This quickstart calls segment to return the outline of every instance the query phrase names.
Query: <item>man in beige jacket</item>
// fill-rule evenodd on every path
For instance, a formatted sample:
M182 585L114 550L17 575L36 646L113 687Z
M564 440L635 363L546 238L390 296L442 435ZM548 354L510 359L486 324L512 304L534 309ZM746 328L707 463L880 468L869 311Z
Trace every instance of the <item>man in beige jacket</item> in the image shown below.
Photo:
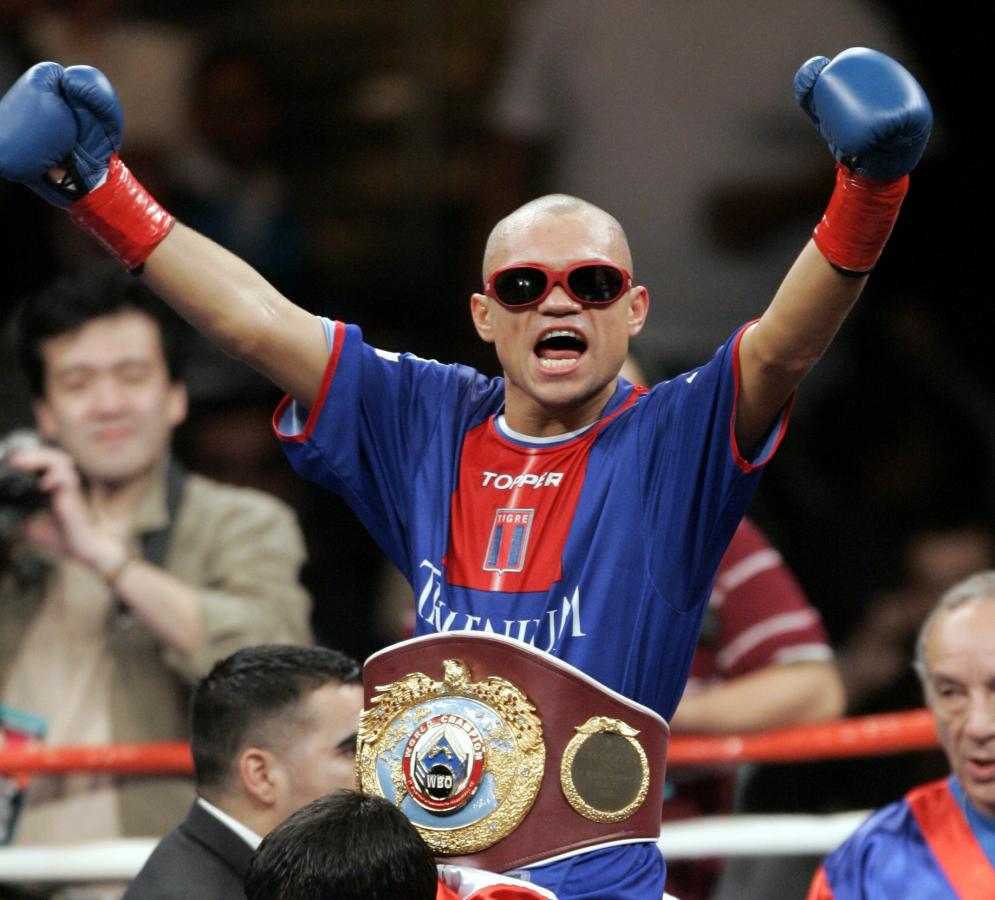
M41 444L11 451L9 465L36 473L47 500L45 511L27 522L23 541L7 556L0 581L0 704L44 719L51 745L186 739L189 687L218 660L243 646L265 642L309 643L309 599L297 580L305 551L293 512L267 494L226 486L183 471L168 453L172 431L185 417L188 397L179 376L180 349L174 325L162 316L162 309L135 280L102 268L59 282L25 309L18 322L18 351L29 381ZM17 831L19 844L163 833L181 820L194 795L186 779L120 779L90 776L35 778Z

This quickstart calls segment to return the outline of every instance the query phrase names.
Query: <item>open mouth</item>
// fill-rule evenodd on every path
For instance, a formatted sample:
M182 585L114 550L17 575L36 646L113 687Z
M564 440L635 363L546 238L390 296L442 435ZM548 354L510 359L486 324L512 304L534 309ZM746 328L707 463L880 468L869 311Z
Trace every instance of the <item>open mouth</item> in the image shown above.
M552 370L569 368L575 364L587 349L587 343L578 331L571 329L554 329L544 333L535 345L534 351L543 369Z

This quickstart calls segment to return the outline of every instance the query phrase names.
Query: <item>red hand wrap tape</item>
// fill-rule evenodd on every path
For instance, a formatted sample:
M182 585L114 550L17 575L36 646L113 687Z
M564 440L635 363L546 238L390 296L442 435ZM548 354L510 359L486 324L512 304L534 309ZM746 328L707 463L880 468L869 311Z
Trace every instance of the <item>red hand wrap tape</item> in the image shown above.
M175 224L175 218L160 206L130 172L116 153L110 160L106 182L69 206L69 213L74 223L91 234L122 263L130 270L140 267Z
M836 185L825 214L813 233L813 238L819 250L833 266L849 273L864 274L872 270L892 231L908 187L908 174L893 180L872 179L852 172L841 165L837 165Z

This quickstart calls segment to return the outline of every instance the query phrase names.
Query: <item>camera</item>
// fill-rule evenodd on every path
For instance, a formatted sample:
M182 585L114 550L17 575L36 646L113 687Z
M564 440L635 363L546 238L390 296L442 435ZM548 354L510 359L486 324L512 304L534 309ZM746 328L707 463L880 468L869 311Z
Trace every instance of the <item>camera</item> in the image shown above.
M37 511L47 506L48 497L38 486L40 476L36 473L23 471L10 465L8 456L15 450L41 445L41 438L33 431L22 429L11 432L0 441L0 560L6 561L11 547L16 539L18 529L22 522Z

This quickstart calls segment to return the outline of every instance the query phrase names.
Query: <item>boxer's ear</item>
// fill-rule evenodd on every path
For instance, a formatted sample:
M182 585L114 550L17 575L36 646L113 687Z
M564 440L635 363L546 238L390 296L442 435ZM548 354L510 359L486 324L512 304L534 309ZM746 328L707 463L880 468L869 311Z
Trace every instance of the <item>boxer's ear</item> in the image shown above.
M470 302L471 314L476 331L483 341L490 343L494 343L492 299L482 294L474 293L471 297Z
M629 305L627 322L629 337L633 337L641 331L645 323L649 309L649 297L647 289L641 286L636 286L629 291Z

